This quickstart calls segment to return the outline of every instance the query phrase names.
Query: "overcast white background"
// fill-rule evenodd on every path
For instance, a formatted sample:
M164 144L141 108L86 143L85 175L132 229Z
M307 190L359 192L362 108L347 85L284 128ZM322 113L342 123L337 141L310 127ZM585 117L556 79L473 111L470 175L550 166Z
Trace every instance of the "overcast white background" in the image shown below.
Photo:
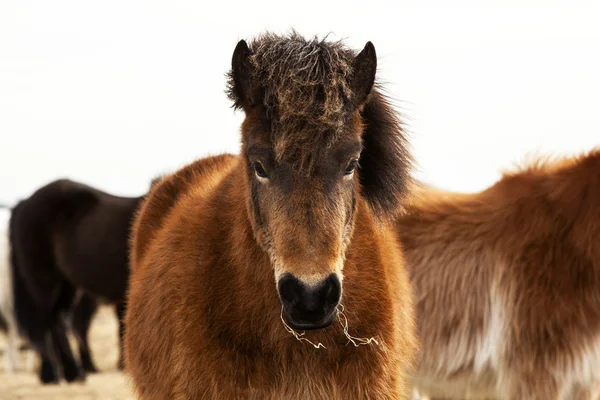
M498 179L500 172L531 153L572 154L600 145L600 2L470 1L428 2L432 7L423 8L424 1L269 1L135 1L131 0L71 1L0 0L0 201L11 204L53 179L66 176L119 195L141 195L155 174L172 171L190 161L209 154L238 151L241 112L234 113L224 93L226 72L237 41L270 29L282 33L293 27L305 35L330 33L332 39L345 38L348 44L359 49L370 39L378 50L380 81L386 82L405 118L418 168L417 177L447 189L470 191L482 189ZM452 7L433 7L437 3L452 3Z

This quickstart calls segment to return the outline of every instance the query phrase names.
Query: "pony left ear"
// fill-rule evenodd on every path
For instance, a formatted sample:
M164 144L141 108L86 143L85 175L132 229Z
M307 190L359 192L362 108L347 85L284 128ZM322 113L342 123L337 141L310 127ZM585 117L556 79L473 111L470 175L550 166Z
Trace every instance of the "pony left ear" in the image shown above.
M253 75L253 68L250 61L250 57L252 53L245 40L240 40L235 49L232 58L232 68L229 74L229 85L228 92L229 96L234 102L234 108L242 108L246 111L256 103L256 99L254 94Z
M363 50L356 56L354 60L352 80L351 84L353 92L355 96L355 102L356 106L360 106L364 104L374 84L377 65L377 58L374 45L369 40L366 44Z

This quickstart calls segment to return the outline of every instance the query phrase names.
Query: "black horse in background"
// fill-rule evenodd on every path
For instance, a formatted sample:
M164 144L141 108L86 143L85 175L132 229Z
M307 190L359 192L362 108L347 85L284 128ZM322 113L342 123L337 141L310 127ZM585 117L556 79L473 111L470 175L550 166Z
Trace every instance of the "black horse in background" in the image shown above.
M96 308L96 301L114 304L119 322L121 340L123 333L122 319L125 309L125 297L129 273L129 235L133 216L143 197L117 197L74 181L63 179L51 183L39 189L30 197L20 202L14 207L10 220L11 261L13 274L14 308L19 329L29 340L41 359L40 378L43 383L56 383L62 377L69 382L84 379L86 372L95 371L87 345L87 331ZM81 362L77 362L70 348L67 337L69 321L80 346ZM122 369L122 350L118 365Z

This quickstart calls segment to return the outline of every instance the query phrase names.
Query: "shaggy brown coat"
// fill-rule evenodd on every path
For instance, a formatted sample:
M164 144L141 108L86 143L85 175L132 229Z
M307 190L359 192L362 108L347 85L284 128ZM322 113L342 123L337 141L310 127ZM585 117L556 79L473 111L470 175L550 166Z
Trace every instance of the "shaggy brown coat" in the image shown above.
M599 393L600 382L600 150L595 150L584 156L553 161L539 161L515 173L508 173L492 187L477 194L458 194L423 188L398 222L399 235L405 251L418 301L417 313L422 349L421 360L416 382L421 391L435 397L463 399L467 398L536 399L596 399Z
M131 275L125 339L126 366L139 396L144 399L408 399L411 389L409 372L416 353L416 329L413 319L412 293L393 225L388 222L399 205L392 197L405 194L410 159L405 150L401 128L391 107L374 91L366 102L360 100L355 85L346 87L335 79L348 79L357 72L344 69L357 54L324 42L306 41L296 35L286 38L266 35L247 48L241 41L234 55L233 66L249 64L260 72L245 86L243 69L232 73L230 95L247 114L242 129L242 151L239 156L221 155L198 161L157 182L136 218L132 242ZM320 349L298 340L283 327L281 303L274 282L275 263L285 259L295 275L324 273L326 264L307 264L308 257L319 257L331 247L338 253L343 245L343 306L351 335L376 339L378 343L356 347L348 343L341 317L325 329L307 331L303 337L326 346ZM350 188L349 197L331 189L329 201L321 201L320 185L298 188L306 182L311 183L330 159L322 155L344 141L358 139L363 135L362 169L350 180L318 181L324 186ZM272 146L277 166L290 165L290 180L281 184L287 195L279 195L278 181L261 183L247 157L248 148L257 141ZM331 235L325 234L336 226L348 227L346 242L329 246ZM298 101L302 95L315 97L314 108ZM297 92L282 90L293 83L305 88ZM258 106L251 103L251 95L262 96ZM271 71L271 80L262 80L260 73ZM320 113L331 124L318 122ZM324 133L311 141L306 135ZM283 58L288 64L272 67ZM304 120L296 112L308 113ZM348 222L337 215L348 215ZM290 101L301 105L291 108Z

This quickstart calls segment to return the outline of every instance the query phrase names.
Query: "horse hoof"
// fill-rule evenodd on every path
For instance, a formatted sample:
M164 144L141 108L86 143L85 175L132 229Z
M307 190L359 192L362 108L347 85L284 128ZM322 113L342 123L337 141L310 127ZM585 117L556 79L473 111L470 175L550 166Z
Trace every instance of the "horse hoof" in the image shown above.
M65 370L64 375L65 380L69 383L76 382L85 382L86 378L86 375L84 371L76 369L77 370Z
M83 364L83 368L86 374L87 373L97 373L98 371L98 370L94 364L90 359L89 361L85 361L81 364Z
M52 385L59 384L59 378L53 374L52 375L48 374L43 374L41 375L40 376L40 381L41 381L43 385Z
M98 373L98 369L93 365L89 365L84 368L84 369L86 373Z
M49 384L57 384L60 382L60 378L57 372L50 364L42 363L41 369L39 371L39 376L40 380L44 385Z

